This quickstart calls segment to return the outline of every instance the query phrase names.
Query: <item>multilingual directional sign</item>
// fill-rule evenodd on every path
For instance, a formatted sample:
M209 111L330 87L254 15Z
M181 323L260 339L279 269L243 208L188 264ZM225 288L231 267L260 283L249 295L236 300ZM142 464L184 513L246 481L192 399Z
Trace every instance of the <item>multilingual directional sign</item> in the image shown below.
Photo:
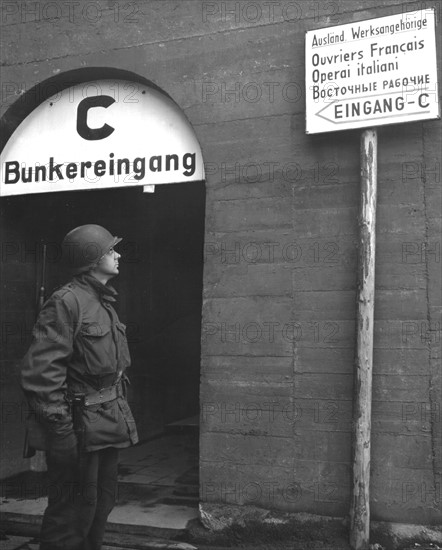
M306 133L318 133L440 118L438 95L435 30L436 20L434 9L426 9L310 31L306 33L305 63L306 69Z

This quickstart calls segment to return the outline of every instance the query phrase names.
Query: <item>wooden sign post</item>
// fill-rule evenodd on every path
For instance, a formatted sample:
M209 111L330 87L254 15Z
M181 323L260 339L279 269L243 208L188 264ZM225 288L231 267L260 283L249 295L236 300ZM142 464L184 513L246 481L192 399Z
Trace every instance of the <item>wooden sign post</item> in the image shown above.
M369 546L370 508L369 495L370 471L372 378L375 283L376 221L377 186L377 130L369 129L362 132L360 153L361 171L360 209L359 218L359 254L357 298L357 335L354 378L354 398L352 431L353 453L353 476L352 497L350 511L350 545L355 550L363 550Z
M306 69L306 133L311 134L359 129L363 129L361 140L361 190L359 228L359 263L357 305L357 332L354 377L354 401L352 431L353 453L353 472L350 511L350 543L353 550L365 550L369 545L370 515L370 449L375 279L377 166L377 126L423 120L440 119L436 54L436 11L431 8L348 23L331 27L306 31L305 65Z

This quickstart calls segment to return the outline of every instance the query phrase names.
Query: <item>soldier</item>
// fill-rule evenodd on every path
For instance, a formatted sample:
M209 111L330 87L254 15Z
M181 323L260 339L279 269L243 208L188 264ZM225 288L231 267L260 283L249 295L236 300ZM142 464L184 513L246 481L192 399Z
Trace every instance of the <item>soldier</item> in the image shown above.
M119 273L118 261L121 256L113 248L122 239L113 236L103 227L91 224L78 227L68 233L63 242L63 255L74 274L72 281L54 292L42 307L33 331L33 340L22 364L21 383L31 411L28 427L28 441L31 448L45 450L48 470L48 503L42 523L40 550L97 550L101 548L107 518L115 503L117 480L118 449L137 443L138 437L133 417L126 399L126 368L131 364L124 325L120 322L112 304L115 300L116 292L107 282Z

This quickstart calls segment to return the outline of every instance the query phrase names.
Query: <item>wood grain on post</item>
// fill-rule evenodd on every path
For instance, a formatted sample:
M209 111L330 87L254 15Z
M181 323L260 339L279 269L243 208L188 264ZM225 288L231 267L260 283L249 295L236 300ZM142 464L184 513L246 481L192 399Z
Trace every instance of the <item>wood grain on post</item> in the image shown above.
M370 524L370 468L371 420L374 304L375 288L376 214L377 190L377 132L373 129L363 130L361 137L361 181L359 225L359 257L357 299L357 336L354 379L354 397L352 435L353 439L353 471L350 516L350 544L353 550L363 550L368 548Z

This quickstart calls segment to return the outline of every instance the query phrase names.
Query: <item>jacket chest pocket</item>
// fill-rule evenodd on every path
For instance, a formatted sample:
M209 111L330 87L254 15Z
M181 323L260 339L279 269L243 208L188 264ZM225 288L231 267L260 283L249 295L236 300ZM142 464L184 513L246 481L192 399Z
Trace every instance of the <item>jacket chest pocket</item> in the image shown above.
M110 324L92 323L82 324L78 337L78 341L79 345L87 371L91 374L98 375L115 372L117 370L116 359L116 349Z
M119 359L118 364L119 369L124 369L130 366L131 362L126 333L126 325L120 322L116 322L116 331L118 346L118 355Z

